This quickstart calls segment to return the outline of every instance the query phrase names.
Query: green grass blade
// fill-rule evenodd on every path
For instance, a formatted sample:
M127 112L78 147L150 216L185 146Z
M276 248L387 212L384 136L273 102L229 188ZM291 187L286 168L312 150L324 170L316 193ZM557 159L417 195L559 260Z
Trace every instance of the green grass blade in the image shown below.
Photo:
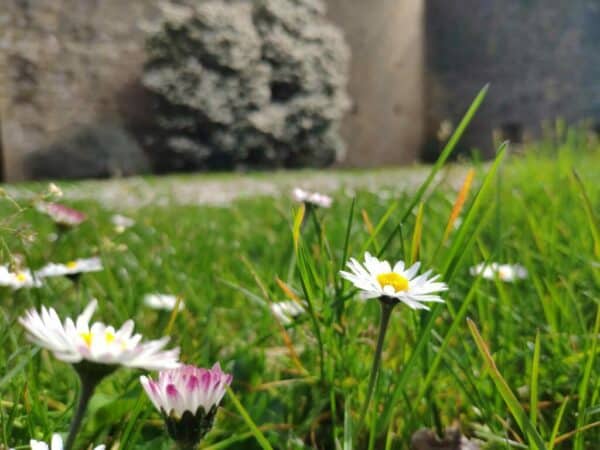
M530 392L530 421L535 427L537 423L538 393L539 370L540 354L540 334L538 329L536 335L532 365L531 371Z
M548 446L548 450L553 450L555 443L566 408L567 404L570 400L569 397L566 397L563 402L556 417L551 434Z
M271 446L264 435L257 426L252 419L235 394L231 388L227 388L227 391L231 400L238 412L242 417L244 421L248 427L263 450L273 450L272 446Z
M579 393L577 423L576 429L580 429L584 427L587 416L585 413L586 410L592 372L596 358L598 338L597 337L600 330L600 304L597 309L596 317L593 331L589 338L591 345L581 381L579 385ZM577 450L583 450L583 434L579 432L576 436L573 448Z
M589 227L593 237L594 243L594 253L597 258L600 258L600 228L597 220L594 214L593 207L582 180L577 172L573 169L572 174L574 179L583 199L583 203L587 218L588 218Z
M503 377L498 369L486 343L481 336L474 322L467 318L468 325L477 347L484 360L490 375L508 408L522 431L527 435L530 445L539 450L546 450L546 446L535 427L528 419L525 411Z
M350 399L351 398L347 397L345 402L344 413L344 427L343 446L343 450L353 450L353 436L354 434L352 418L351 414Z
M473 101L454 132L445 146L425 181L419 188L405 212L400 221L402 223L408 218L414 208L421 200L427 189L434 179L435 176L443 166L450 155L483 101L488 91L489 85L485 85L479 92Z

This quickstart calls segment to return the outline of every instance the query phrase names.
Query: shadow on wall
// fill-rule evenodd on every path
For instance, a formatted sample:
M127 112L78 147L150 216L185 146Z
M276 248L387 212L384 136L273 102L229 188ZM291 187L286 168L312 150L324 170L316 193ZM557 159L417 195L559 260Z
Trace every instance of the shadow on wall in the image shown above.
M127 176L150 172L150 165L144 152L133 138L118 125L110 124L105 124L86 127L57 139L55 143L29 154L25 162L26 168L31 177L38 179L53 178L66 179L99 178Z

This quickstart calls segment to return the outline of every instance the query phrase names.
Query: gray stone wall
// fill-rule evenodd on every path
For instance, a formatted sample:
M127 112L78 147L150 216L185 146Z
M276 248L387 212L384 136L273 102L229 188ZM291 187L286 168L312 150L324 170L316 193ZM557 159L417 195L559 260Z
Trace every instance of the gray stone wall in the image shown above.
M501 138L525 139L539 135L542 122L560 117L572 122L593 116L600 121L600 3L595 0L464 0L455 1L428 0L426 10L427 64L427 130L429 149L433 154L439 146L436 142L436 133L442 121L448 120L456 124L480 88L490 81L490 90L483 106L480 110L461 144L463 148L478 147L487 155L493 154L492 131L498 129Z
M0 5L0 119L5 180L17 180L29 177L23 164L27 154L49 145L56 139L80 126L98 123L118 123L125 120L134 124L143 123L146 110L139 80L143 58L144 27L159 16L158 1L148 0L1 0Z
M145 31L161 18L160 0L0 0L0 133L4 178L8 180L24 179L30 176L24 163L28 155L87 124L124 124L135 133L149 126L149 99L139 82L142 68ZM329 18L343 28L353 53L350 88L354 101L353 110L345 123L343 132L348 145L346 166L372 166L413 161L417 156L422 134L422 0L385 0L375 4L359 0L327 0Z

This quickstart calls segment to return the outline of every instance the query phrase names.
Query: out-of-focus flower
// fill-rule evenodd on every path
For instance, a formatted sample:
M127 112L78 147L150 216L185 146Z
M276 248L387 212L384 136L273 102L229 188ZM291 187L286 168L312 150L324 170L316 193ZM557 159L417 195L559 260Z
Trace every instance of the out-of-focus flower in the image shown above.
M103 270L103 266L100 257L93 257L91 258L86 258L70 261L64 264L58 263L48 263L36 272L36 276L39 278L63 276L72 276L87 272L95 272Z
M28 269L17 269L14 271L7 266L3 265L0 268L0 286L8 286L15 290L27 287L40 287L42 284L41 280L37 277Z
M63 193L61 189L54 183L49 183L48 188L48 193L52 196L59 198L63 196Z
M513 282L519 280L528 278L528 272L526 268L518 264L510 265L512 264L500 264L496 262L493 262L488 264L482 263L476 265L470 268L470 274L473 276L481 276L486 279L491 280L495 279L497 276L501 281L508 282Z
M86 214L61 204L49 202L39 202L35 204L37 210L47 215L58 225L66 227L74 227L79 225L87 219Z
M135 225L135 221L128 217L118 214L116 214L111 217L111 221L117 233L122 233L128 228Z
M448 139L451 135L454 129L452 122L450 120L446 119L441 122L437 131L437 137L439 141L444 141Z
M212 427L218 407L232 380L232 376L223 372L217 362L211 369L199 368L189 365L185 365L175 369L160 372L157 381L145 376L140 377L140 382L153 404L161 413L165 421L169 435L184 448L194 448Z
M31 450L63 450L63 442L61 437L57 434L53 434L50 446L44 442L31 439L30 442ZM105 450L105 445L100 445L96 447L95 446L94 450Z
M300 188L295 188L292 193L294 200L307 204L324 208L329 208L332 204L332 198L324 194L316 192L311 192L304 190Z
M302 305L301 305L295 301L282 301L280 302L274 302L270 304L271 310L277 319L284 325L288 325L292 322L294 318L306 312Z
M175 307L178 301L178 297L173 295L167 294L152 293L144 295L144 304L152 309L172 311ZM182 299L179 303L178 311L184 310L184 303Z
M360 290L360 294L363 299L377 298L392 302L401 302L414 309L430 309L423 303L430 302L444 302L436 293L447 290L447 284L436 281L440 275L431 276L431 270L417 276L420 265L419 261L406 269L404 261L399 261L392 267L389 262L380 260L366 252L364 265L353 258L347 263L350 272L341 271L340 275L352 283Z
M36 344L51 351L58 359L72 364L86 363L95 365L122 366L141 368L149 370L159 370L178 367L179 349L163 350L169 339L165 336L161 339L142 342L142 336L138 334L133 335L134 324L132 320L127 320L118 330L101 322L95 322L90 326L89 322L98 302L94 299L75 320L68 318L62 323L56 311L52 308L41 307L41 314L33 308L18 320L27 330L29 339Z

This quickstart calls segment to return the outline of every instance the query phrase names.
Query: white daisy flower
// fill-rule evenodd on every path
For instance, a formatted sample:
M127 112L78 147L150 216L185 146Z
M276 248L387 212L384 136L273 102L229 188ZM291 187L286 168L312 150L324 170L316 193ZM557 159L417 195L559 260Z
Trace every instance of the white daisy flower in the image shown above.
M33 440L33 438L30 442L31 450L63 450L63 442L61 437L57 434L53 434L50 447L45 442ZM96 447L95 446L94 450L105 450L105 445L100 445Z
M331 207L333 201L331 197L317 192L311 192L304 190L300 188L295 188L292 193L293 198L298 202L304 203L324 208L328 208Z
M114 227L116 232L122 233L128 228L135 225L135 221L128 217L118 214L116 214L111 217L111 221Z
M49 277L63 276L76 275L87 272L95 272L103 270L103 266L100 257L92 257L90 258L84 258L71 261L64 264L58 263L49 263L36 272L36 276L40 278Z
M270 304L270 308L275 316L283 325L287 325L291 324L294 318L304 313L305 311L304 307L295 301L282 301L280 302L274 302Z
M28 269L18 269L15 271L10 270L8 266L2 265L0 268L0 286L8 286L15 290L26 287L40 287L42 284L41 280Z
M178 367L179 348L168 350L162 350L169 340L168 337L141 343L143 337L139 334L133 335L134 324L132 320L127 320L118 330L101 322L95 322L90 326L89 322L98 302L94 299L75 320L68 318L62 323L56 311L52 308L42 307L41 313L32 308L18 321L27 329L29 339L34 343L51 351L59 360L71 363L86 361L93 363L107 365L121 365L129 367L143 368L149 370L158 370Z
M162 415L166 422L168 432L172 439L183 444L181 448L195 448L202 438L212 427L218 407L232 380L232 375L223 372L217 362L211 369L199 368L189 365L183 365L176 369L161 371L156 381L149 377L141 376L140 381L146 393L156 408Z
M501 281L508 282L513 282L519 280L528 278L528 272L526 268L518 264L513 265L507 264L500 264L496 262L493 262L488 264L482 263L476 265L470 268L470 274L473 276L480 276L489 280L494 280L497 276Z
M177 303L178 297L173 295L167 294L152 293L144 295L144 304L152 309L172 311ZM184 303L182 299L179 303L178 311L184 310Z
M430 309L423 303L430 302L444 302L436 293L448 290L444 282L437 282L439 275L431 276L431 270L417 276L420 265L419 261L406 269L404 261L399 261L392 267L389 262L380 260L366 252L364 265L353 258L347 263L350 272L341 271L340 275L352 283L361 290L360 295L363 299L378 298L386 298L401 302L414 309Z

